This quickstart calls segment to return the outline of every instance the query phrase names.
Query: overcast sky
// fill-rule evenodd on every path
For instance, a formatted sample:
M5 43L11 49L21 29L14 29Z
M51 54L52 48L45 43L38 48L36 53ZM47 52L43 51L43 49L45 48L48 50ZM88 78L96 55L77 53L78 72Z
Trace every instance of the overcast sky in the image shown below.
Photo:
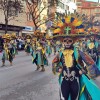
M87 1L91 1L98 2L98 0L85 0ZM99 1L100 3L100 0Z

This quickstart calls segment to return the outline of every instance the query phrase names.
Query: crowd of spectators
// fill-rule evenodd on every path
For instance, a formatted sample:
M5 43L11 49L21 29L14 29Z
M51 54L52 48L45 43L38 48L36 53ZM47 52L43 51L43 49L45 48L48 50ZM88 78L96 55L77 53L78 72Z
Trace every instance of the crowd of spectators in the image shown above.
M19 50L23 50L25 45L25 37L19 36L15 39L17 46L18 51ZM1 35L0 38L0 53L3 49L3 46L4 40Z

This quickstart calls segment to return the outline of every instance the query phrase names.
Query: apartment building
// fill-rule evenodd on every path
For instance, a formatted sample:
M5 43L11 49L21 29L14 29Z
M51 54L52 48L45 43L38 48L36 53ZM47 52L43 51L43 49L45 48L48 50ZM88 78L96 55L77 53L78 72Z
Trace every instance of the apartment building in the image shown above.
M20 12L16 12L16 16L14 17L10 17L8 21L7 30L8 30L7 33L16 33L17 35L21 35L22 31L25 27L26 26L26 22L27 18L26 20L27 16L26 18L25 6L25 2L21 0L21 2L23 6L23 12L19 13ZM0 35L5 34L6 25L5 24L5 19L4 10L0 9Z
M97 2L93 2L86 0L76 0L77 7L77 11L80 13L82 13L88 16L93 16L94 15L98 21L99 19L100 21L100 4Z
M40 18L42 26L41 24L40 27L41 32L45 32L45 31L47 27L45 22L48 18L48 14L47 16L48 12L48 8L49 4L48 6L48 0L43 0L42 5L41 3L39 10L40 8L41 15L40 13ZM45 9L41 12L41 11L45 6Z
M76 0L77 7L77 11L78 13L87 15L88 17L95 16L95 22L96 20L95 26L92 26L95 28L99 30L100 30L100 26L99 28L100 22L100 5L99 0L98 1L96 0L96 2L94 2L91 0Z
M40 21L40 23L44 22L43 24L39 26L39 28L38 29L41 30L42 32L45 32L46 29L46 24L45 24L45 21L47 19L48 16L47 17L48 7L47 4L48 4L48 0L42 0L42 1L40 0L40 1L38 1L38 6L36 2L36 5L33 5L33 10L35 11L33 13L38 14L35 17L38 16L38 18L36 19L36 23L37 21ZM34 25L34 22L33 22L31 13L29 12L28 8L26 8L26 14L27 14L27 22L26 22L26 29L28 30L26 32L23 32L23 36L25 33L34 34L34 31L35 31L35 25ZM36 9L34 10L35 6L37 6ZM46 7L45 9L44 7ZM36 10L36 13L35 13ZM36 1L37 2L37 1ZM27 4L26 5L27 5ZM44 8L44 9L43 9ZM42 9L43 9L43 10ZM39 16L38 15L39 15Z
M65 0L57 0L59 1L53 3L55 4L51 6L50 7L48 10L48 15L49 17L56 16L54 17L61 16L62 16L67 13L68 8L68 4L67 6ZM53 1L51 0L47 1L49 2Z

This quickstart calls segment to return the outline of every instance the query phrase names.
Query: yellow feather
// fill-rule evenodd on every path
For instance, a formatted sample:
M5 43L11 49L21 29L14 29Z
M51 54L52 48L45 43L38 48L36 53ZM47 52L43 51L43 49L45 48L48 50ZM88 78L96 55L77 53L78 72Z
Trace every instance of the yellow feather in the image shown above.
M62 31L60 30L62 29L58 28L54 30L54 33L58 33Z
M57 26L62 27L64 24L62 22L57 24L59 25Z
M69 17L65 18L65 22L68 23L70 23L71 19L71 16L67 16Z
M80 26L82 23L82 21L78 21L78 22L73 25L75 26Z
M74 25L75 26L78 21L78 19L76 17L72 23L72 25Z
M80 33L84 32L84 29L79 29L77 30L79 34Z

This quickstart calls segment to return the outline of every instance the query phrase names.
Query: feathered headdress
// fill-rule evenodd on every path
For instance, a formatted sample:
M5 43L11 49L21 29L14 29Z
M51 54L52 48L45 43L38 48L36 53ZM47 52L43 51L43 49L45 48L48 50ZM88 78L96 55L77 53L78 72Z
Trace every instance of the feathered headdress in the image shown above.
M11 35L9 34L5 34L1 37L4 39L10 40L11 39Z
M75 14L70 14L68 15L63 18L58 18L58 19L54 21L52 29L53 31L53 37L68 37L72 36L70 37L75 36L73 37L78 36L84 36L85 35L85 31L84 30L85 26L83 24L82 20L82 16L78 16Z

